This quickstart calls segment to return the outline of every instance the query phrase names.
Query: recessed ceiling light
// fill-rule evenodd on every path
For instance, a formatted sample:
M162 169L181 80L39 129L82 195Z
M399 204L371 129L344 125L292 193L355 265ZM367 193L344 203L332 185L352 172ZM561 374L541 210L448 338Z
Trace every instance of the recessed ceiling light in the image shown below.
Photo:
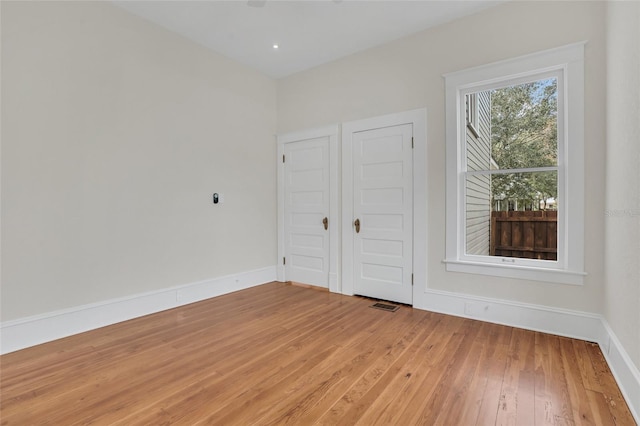
M278 49L279 47L279 45L277 44L273 44L273 49Z

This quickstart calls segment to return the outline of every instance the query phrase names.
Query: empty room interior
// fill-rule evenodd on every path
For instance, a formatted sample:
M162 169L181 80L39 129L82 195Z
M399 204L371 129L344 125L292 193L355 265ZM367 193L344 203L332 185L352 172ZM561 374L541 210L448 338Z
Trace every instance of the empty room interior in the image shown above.
M4 1L0 2L1 46L0 421L1 425L72 424L215 424L636 425L640 419L640 1L278 1Z

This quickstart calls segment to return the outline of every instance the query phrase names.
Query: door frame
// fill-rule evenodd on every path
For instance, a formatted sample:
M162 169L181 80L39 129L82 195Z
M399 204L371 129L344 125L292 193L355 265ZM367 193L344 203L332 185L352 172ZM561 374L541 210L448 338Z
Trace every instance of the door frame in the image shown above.
M277 265L277 280L283 282L287 281L286 269L282 259L286 257L285 248L285 186L283 157L285 149L285 144L299 142L306 140L327 137L329 138L329 174L330 178L329 187L329 270L328 284L330 292L341 292L338 270L339 258L340 258L339 243L340 218L339 213L339 176L338 153L339 125L332 125L319 128L288 133L277 136L277 221L278 252Z
M427 288L427 158L426 130L427 114L426 108L413 110L360 120L344 123L342 127L342 234L341 257L342 261L341 286L341 293L348 295L354 295L353 258L354 241L353 234L353 204L354 200L353 187L353 158L352 154L354 133L386 127L408 124L412 124L414 144L413 153L413 270L414 277L413 294L413 300L419 300L419 294L425 292Z

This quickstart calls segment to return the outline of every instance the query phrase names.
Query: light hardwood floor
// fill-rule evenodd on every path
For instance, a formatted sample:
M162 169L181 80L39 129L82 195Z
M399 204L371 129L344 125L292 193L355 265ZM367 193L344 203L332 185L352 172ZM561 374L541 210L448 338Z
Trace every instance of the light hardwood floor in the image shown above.
M279 283L272 283L89 332L1 356L1 425L74 424L122 425L199 424L240 425L302 424L477 425L514 425L635 425L634 421L596 344L529 331L402 307L394 313L369 308L373 301Z

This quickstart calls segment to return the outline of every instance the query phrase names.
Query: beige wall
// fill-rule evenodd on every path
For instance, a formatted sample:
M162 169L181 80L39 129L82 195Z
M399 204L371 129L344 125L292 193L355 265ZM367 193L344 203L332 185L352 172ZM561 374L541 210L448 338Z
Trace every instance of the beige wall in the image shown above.
M605 4L600 2L513 2L417 34L278 81L278 132L285 132L423 107L427 108L428 177L428 287L435 289L590 312L601 312L603 291L604 188L605 120ZM583 286L574 286L446 272L441 260L445 257L445 147L444 82L442 74L563 45L587 40L586 51L586 180L586 262L588 275Z
M276 90L275 81L104 2L14 3L2 1L2 321L9 320L274 265L276 254L275 154ZM224 192L225 204L212 206L212 192Z
M605 217L605 315L609 323L638 369L640 368L640 151L640 2L610 2L608 6L607 33L607 158Z

